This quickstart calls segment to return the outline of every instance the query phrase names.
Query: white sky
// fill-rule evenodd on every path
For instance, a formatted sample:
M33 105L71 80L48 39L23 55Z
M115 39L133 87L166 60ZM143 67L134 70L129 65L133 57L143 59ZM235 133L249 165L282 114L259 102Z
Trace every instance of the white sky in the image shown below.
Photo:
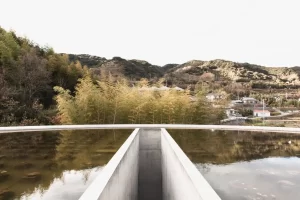
M14 29L18 35L27 37L40 45L50 45L56 52L77 53L85 53L110 58L114 56L118 56L129 59L139 59L146 60L154 64L163 65L169 63L181 63L194 59L202 60L221 59L259 64L269 66L300 66L300 0L146 0L25 0L0 0L0 26L6 29Z

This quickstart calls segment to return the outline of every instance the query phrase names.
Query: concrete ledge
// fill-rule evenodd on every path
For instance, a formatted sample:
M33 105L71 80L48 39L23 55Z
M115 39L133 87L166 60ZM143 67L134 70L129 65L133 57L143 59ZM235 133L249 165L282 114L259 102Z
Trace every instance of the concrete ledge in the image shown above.
M222 200L216 193L213 189L196 168L195 166L184 153L173 139L165 129L162 129L161 139L162 151L162 169L163 191L163 200L181 200L185 199L194 200Z
M139 154L139 129L135 129L133 132L108 163L104 168L100 174L91 184L83 194L80 198L80 200L122 200L137 200L138 194L138 190Z
M179 124L104 124L99 124L97 125L62 125L40 126L22 126L4 127L0 127L0 133L26 132L43 131L47 131L70 130L85 130L108 129L124 129L147 128L151 129L155 128L178 129L192 129L215 130L223 130L244 131L248 131L269 132L292 133L300 133L300 128L282 127L276 127L254 126L244 126L222 125L201 125Z

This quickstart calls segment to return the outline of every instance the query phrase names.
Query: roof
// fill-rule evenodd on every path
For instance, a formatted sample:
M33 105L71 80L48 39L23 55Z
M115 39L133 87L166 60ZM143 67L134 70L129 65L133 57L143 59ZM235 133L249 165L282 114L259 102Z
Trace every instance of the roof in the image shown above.
M255 98L249 97L244 97L240 100L244 100L242 101L247 100L257 100Z
M243 103L243 101L239 100L232 100L231 102L232 104Z

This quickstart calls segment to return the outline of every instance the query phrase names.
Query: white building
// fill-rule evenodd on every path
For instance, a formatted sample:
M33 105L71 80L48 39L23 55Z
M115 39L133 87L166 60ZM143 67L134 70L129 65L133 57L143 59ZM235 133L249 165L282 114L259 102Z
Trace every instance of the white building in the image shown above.
M220 94L210 93L206 95L206 99L210 101L213 101L218 100L223 98L224 97Z
M256 117L270 117L270 112L267 110L253 110L253 116Z

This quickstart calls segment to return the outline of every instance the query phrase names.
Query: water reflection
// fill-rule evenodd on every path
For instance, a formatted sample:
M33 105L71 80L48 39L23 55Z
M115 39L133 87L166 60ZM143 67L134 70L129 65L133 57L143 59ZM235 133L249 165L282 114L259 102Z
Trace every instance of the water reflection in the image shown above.
M279 199L286 200L299 199L300 195L300 167L300 159L296 157L290 158L268 158L246 162L242 162L225 165L203 164L196 164L196 166L202 173L206 179L212 186L220 196L224 200L260 199Z
M238 200L273 199L291 200L300 198L300 158L296 157L300 155L300 135L293 134L289 134L246 132L220 131L211 132L209 131L170 131L173 137L216 191L223 200Z
M102 130L96 131L85 131L45 132L0 134L0 199L6 200L13 199L51 199L50 197L54 195L58 195L63 198L53 198L56 199L74 199L73 195L78 196L78 191L73 189L71 194L70 185L77 185L80 189L79 193L86 188L96 173L99 173L99 166L105 165L130 134L131 130L120 131ZM61 193L63 191L67 192Z
M33 193L28 195L23 195L20 200L26 200L41 199L46 200L65 199L69 199L71 200L78 199L85 190L90 183L91 185L91 183L101 171L102 167L97 167L95 168L82 170L78 170L64 171L62 175L62 178L55 178L48 189L45 191L43 188L37 187Z

